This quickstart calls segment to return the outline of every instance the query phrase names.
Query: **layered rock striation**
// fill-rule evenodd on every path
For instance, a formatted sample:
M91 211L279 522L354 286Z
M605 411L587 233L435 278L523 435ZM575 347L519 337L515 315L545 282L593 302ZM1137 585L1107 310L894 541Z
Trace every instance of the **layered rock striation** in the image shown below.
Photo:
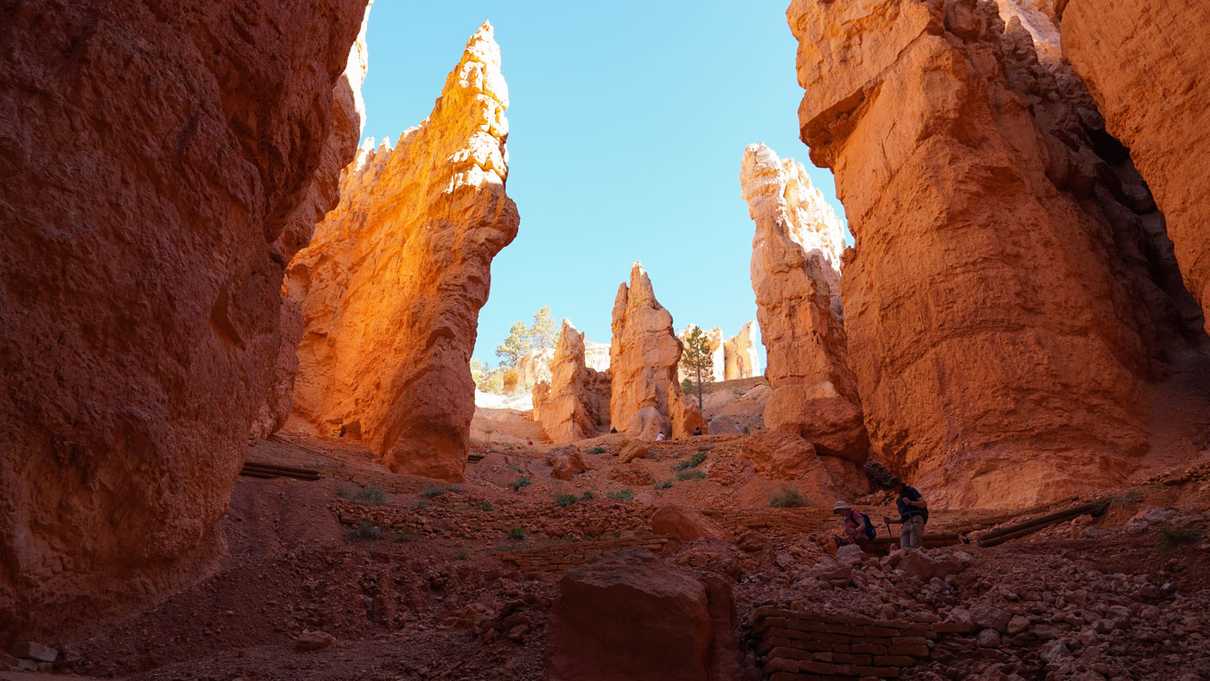
M767 357L766 377L772 390L764 409L765 429L794 431L812 443L819 452L860 461L866 457L868 440L863 422L856 380L847 365L846 341L840 297L840 256L844 246L841 222L797 161L780 159L772 149L760 144L746 148L741 168L740 183L755 229L750 273Z
M673 330L672 315L656 300L650 278L637 262L632 268L629 282L619 286L612 313L610 359L611 386L610 417L611 426L635 439L654 440L661 432L667 437L683 437L705 427L700 413L686 403L678 379L678 370L682 347Z
M744 324L736 335L726 341L724 345L724 380L736 380L754 377L760 375L759 364L759 359L753 335L753 327L754 323L750 321Z
M585 336L565 320L550 365L550 382L542 381L536 384L533 391L533 419L540 424L552 443L565 443L592 437L609 428L609 374L588 368L585 363Z
M466 460L475 395L468 362L476 337L478 313L488 297L491 259L516 236L519 220L516 206L506 194L507 88L500 70L500 51L487 22L470 39L427 120L402 134L393 149L385 145L368 153L342 178L340 203L317 228L314 242L291 262L289 277L306 290L302 309L305 331L298 348L298 370L294 388L292 423L325 434L364 440L394 470L450 480L461 479Z
M1104 116L1107 130L1129 149L1130 158L1150 187L1163 214L1187 288L1199 302L1204 319L1210 311L1210 203L1206 198L1210 188L1210 81L1204 73L1210 57L1210 42L1206 38L1206 28L1210 23L1210 6L1203 2L1182 2L1175 0L1120 0L1112 3L1070 0L1061 14L1062 51L1086 84Z
M0 223L0 475L0 640L40 630L64 633L73 623L129 601L154 599L207 567L221 545L215 527L240 467L250 424L270 385L279 338L279 291L285 264L310 231L305 204L334 185L334 173L349 159L347 111L334 95L363 16L366 0L302 0L291 5L254 0L151 4L82 1L3 4L0 41Z
M938 502L982 507L1021 504L1121 481L1146 446L1142 386L1163 355L1163 345L1181 328L1180 293L1167 287L1169 275L1146 189L1110 137L1078 80L1038 60L1033 38L1017 21L1005 25L993 3L970 0L869 0L853 3L794 0L787 15L798 44L798 79L807 92L799 111L801 133L816 164L833 169L856 242L856 253L846 260L843 293L850 365L856 376L868 429L876 451L930 490Z

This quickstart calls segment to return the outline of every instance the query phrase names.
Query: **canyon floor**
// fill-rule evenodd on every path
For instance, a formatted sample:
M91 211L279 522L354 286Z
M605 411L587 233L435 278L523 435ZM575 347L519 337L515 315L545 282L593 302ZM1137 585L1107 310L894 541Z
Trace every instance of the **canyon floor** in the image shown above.
M990 549L970 543L924 550L923 562L876 556L841 563L830 557L831 499L808 493L802 507L774 508L769 503L788 483L764 478L732 453L750 436L717 436L653 443L648 457L624 465L616 459L624 440L615 434L577 444L588 470L567 481L553 478L545 443L477 443L463 483L449 486L391 473L355 444L284 434L250 445L248 460L317 469L319 481L239 478L222 528L229 552L208 578L151 609L104 622L66 619L61 640L45 641L62 652L52 672L90 677L157 680L251 679L542 679L552 609L564 572L617 552L645 548L663 562L725 576L734 589L741 678L764 679L752 629L755 608L771 605L808 612L838 612L917 622L968 622L967 631L934 645L931 661L903 670L903 678L974 678L1189 679L1210 677L1210 659L1204 655L1210 623L1210 452L1148 473L1149 478L1096 496L1113 500L1109 512L1097 520L1084 516ZM668 505L697 510L724 532L726 538L683 541L654 533L650 519L655 508ZM993 527L1014 515L938 511L928 525L929 534ZM886 494L872 494L856 501L878 523L892 511ZM1074 499L1031 510L1040 513L1078 503ZM52 677L7 672L2 679Z

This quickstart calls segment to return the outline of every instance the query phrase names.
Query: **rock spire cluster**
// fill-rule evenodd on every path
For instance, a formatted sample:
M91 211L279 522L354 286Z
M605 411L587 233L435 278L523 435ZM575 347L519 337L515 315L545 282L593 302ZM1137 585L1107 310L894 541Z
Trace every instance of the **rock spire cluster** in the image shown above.
M500 52L490 24L485 23L470 39L428 119L403 134L393 148L383 147L368 152L342 178L340 203L317 228L314 241L291 262L289 279L305 291L301 308L305 331L299 344L292 417L297 424L322 434L363 440L394 470L450 480L461 479L467 456L475 393L468 362L476 337L478 313L488 297L491 260L517 235L518 209L505 192L508 91L500 69Z

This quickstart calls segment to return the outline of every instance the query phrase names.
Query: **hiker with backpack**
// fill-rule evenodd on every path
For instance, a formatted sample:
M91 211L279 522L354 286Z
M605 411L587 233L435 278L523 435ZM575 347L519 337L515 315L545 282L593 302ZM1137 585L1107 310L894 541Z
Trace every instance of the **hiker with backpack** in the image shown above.
M928 506L920 492L902 480L896 479L895 484L897 509L900 513L902 525L900 545L902 549L917 549L921 548L925 525L928 519Z
M867 515L855 509L849 504L842 500L838 500L833 507L833 513L841 517L844 535L836 538L838 546L850 543L855 544L864 550L871 545L876 536L876 530Z

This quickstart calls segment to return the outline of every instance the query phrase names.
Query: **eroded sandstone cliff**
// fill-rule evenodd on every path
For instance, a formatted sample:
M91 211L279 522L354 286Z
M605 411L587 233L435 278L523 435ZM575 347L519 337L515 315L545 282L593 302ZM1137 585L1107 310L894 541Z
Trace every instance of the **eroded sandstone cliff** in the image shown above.
M1087 0L1069 0L1062 14L1062 51L1089 88L1105 118L1107 129L1129 149L1131 159L1148 183L1163 214L1186 285L1200 303L1204 318L1210 310L1210 155L1210 79L1204 74L1210 59L1210 42L1205 35L1210 22L1210 3L1173 0L1116 0L1110 3Z
M840 275L843 229L839 219L809 179L802 165L793 159L781 159L768 146L758 144L746 147L740 177L742 192L755 226L751 264L751 277L767 359L765 375L772 390L764 409L765 429L794 431L812 443L819 452L861 461L865 459L868 445L855 378L847 365L846 342L840 296Z
M612 427L635 438L654 440L660 432L667 437L683 437L705 427L700 413L686 403L678 379L678 367L683 347L673 331L672 315L656 300L650 279L644 269L637 262L631 269L629 283L620 283L612 313L610 357L611 389L610 411Z
M0 2L0 169L0 374L0 638L46 626L59 630L130 598L152 599L207 565L220 544L214 530L242 461L249 425L270 384L278 339L279 292L284 264L311 228L299 214L314 186L330 186L346 147L331 143L346 123L333 94L361 22L366 0L303 0L290 6L261 0L218 0L206 3L18 2Z
M476 338L478 313L488 297L491 259L516 236L519 220L516 206L506 195L507 88L500 69L500 52L490 24L485 23L470 39L426 122L405 132L394 146L372 150L343 176L339 204L316 229L315 241L291 262L289 279L305 282L304 334L299 345L292 420L324 434L363 439L394 470L453 480L460 479L466 460L475 395L468 362Z
M1103 133L1098 114L1077 79L1038 61L1032 37L1018 21L1005 25L993 3L973 0L867 0L849 3L794 0L787 14L798 43L798 79L806 91L799 113L802 135L816 164L833 169L856 242L856 254L846 262L843 292L849 354L874 448L948 503L987 506L1021 503L1119 482L1146 445L1142 383L1155 369L1165 342L1183 325L1178 291L1169 290L1162 249L1146 227L1158 218L1146 204L1147 190Z
M533 417L542 427L548 438L555 443L565 443L593 437L609 428L609 374L596 371L585 366L585 336L565 320L549 368L550 380L536 382L533 392Z
M735 380L753 377L759 374L759 359L753 335L753 322L749 321L743 325L737 334L724 343L724 380Z

